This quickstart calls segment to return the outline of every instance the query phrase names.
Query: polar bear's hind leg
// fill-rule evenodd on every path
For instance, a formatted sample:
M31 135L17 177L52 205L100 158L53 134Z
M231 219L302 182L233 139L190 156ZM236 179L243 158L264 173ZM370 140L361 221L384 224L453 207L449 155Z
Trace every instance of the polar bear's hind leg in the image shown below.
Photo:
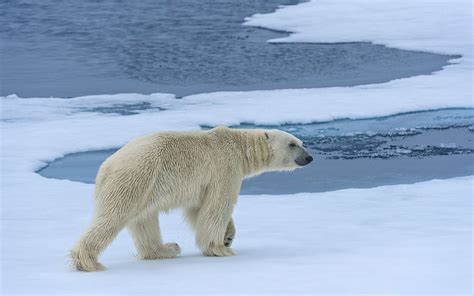
M90 272L93 271L99 271L106 270L104 266L98 262L98 256L113 240L124 227L126 223L126 220L124 216L116 212L109 214L101 213L96 215L92 223L73 248L70 253L73 265L77 270Z
M174 258L178 256L181 251L179 245L175 243L162 243L159 225L158 209L150 212L141 214L129 223L128 229L132 237L140 259L153 259Z

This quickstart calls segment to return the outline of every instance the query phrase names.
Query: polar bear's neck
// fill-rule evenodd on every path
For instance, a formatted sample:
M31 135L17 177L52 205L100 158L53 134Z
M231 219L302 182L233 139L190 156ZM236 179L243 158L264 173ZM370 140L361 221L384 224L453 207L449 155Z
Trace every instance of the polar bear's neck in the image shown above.
M243 130L238 132L239 136L238 142L240 143L243 167L244 177L251 177L259 174L263 172L268 168L270 160L271 154L271 150L267 141L264 133L258 130Z

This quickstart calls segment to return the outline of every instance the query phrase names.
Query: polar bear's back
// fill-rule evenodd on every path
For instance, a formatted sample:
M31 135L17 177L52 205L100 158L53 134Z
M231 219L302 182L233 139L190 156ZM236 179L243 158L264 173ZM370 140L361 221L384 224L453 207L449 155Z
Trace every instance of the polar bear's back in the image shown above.
M188 198L190 194L199 192L204 184L208 183L212 178L211 174L219 170L215 168L216 158L223 158L223 153L218 149L214 149L217 145L214 138L207 132L161 132L141 137L131 141L108 158L100 167L96 180L96 197L102 194L102 189L109 194L113 192L123 194L128 197L137 195L146 196L167 196L165 200L172 200L179 203L182 198ZM164 206L172 208L177 205Z

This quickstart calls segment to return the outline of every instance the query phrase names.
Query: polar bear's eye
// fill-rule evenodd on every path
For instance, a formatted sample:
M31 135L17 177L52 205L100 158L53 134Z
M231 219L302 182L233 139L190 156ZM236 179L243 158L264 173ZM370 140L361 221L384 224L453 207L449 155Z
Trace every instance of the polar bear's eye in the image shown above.
M291 143L290 142L289 147L293 147L291 148L296 147L296 144L295 143Z

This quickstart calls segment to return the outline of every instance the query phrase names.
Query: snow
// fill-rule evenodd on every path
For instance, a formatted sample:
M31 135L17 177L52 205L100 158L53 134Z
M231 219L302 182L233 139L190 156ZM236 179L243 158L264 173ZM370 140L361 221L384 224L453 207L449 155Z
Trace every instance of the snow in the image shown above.
M101 260L110 269L103 273L85 274L68 269L67 252L91 219L93 207L93 186L64 180L46 179L33 172L48 161L67 153L120 146L136 136L159 130L199 129L199 123L212 121L212 110L222 117L222 121L235 119L217 111L220 105L202 102L179 106L166 102L172 98L162 97L163 102L168 104L168 110L146 110L132 116L70 111L94 103L87 100L82 105L79 98L73 105L59 104L58 109L65 110L63 115L52 103L43 108L53 108L50 118L41 109L43 104L34 105L28 112L45 114L42 118L8 120L1 123L2 139L1 218L3 289L4 294L24 293L47 294L107 294L230 293L376 293L469 293L471 288L472 216L473 177L468 177L407 185L388 186L370 189L354 189L323 193L306 193L278 196L241 196L235 214L238 233L234 246L239 255L231 258L207 258L201 256L193 241L193 236L177 212L163 218L162 224L165 240L178 242L184 251L182 257L173 260L155 261L139 261L134 258L134 248L126 230L104 253ZM14 107L5 116L15 117ZM135 95L128 95L131 101Z
M236 209L235 218L238 232L234 245L237 256L225 258L202 257L194 245L193 236L177 212L163 216L161 222L165 240L178 242L184 251L180 258L160 261L138 261L133 255L135 251L125 230L106 251L100 260L109 268L106 272L89 274L71 271L67 267L66 249L71 246L88 223L92 212L92 186L73 182L47 179L31 174L26 187L23 179L8 180L8 198L3 199L3 206L9 210L3 212L2 223L4 293L67 294L102 294L109 293L120 294L219 293L290 293L415 293L470 293L472 275L470 258L472 249L472 201L473 177L468 177L406 185L388 186L371 189L353 189L322 193L306 193L284 196L242 196Z
M472 287L472 215L473 177L364 189L352 189L333 192L274 196L241 196L235 215L238 233L234 246L239 255L227 258L208 258L200 256L189 230L176 212L163 217L162 225L166 241L177 241L183 249L183 256L174 260L142 261L134 260L131 240L125 230L100 259L109 268L107 272L88 274L71 271L67 267L67 252L89 221L93 208L92 186L64 180L45 179L33 172L49 161L68 153L121 146L136 136L162 130L197 130L202 125L253 123L265 124L300 123L347 118L365 118L406 112L447 108L472 108L472 58L471 5L469 1L336 1L319 0L281 8L275 13L250 17L246 24L294 32L287 37L270 42L333 42L368 41L400 48L463 55L440 72L364 86L241 92L224 92L193 95L177 100L173 94L127 94L92 96L66 99L56 98L20 98L14 95L1 98L1 239L2 294L97 294L244 293L391 294L470 294ZM146 102L150 108L128 116L97 112L102 108L128 106Z
M266 14L256 14L246 19L245 25L262 27L282 31L291 32L290 36L271 40L269 42L322 42L326 43L349 42L369 42L409 50L419 50L447 54L459 54L472 58L472 1L466 0L445 1L441 0L419 0L415 1L405 0L392 1L388 0L314 0L297 5L285 6L272 13Z
M170 94L157 93L148 95L140 94L124 94L84 96L72 98L22 98L15 95L11 95L1 98L2 115L1 120L5 122L34 121L39 121L68 118L71 115L77 115L90 116L83 113L91 113L94 109L118 106L123 108L127 106L132 106L141 103L149 104L149 108L168 108L168 104L173 104L176 95Z

